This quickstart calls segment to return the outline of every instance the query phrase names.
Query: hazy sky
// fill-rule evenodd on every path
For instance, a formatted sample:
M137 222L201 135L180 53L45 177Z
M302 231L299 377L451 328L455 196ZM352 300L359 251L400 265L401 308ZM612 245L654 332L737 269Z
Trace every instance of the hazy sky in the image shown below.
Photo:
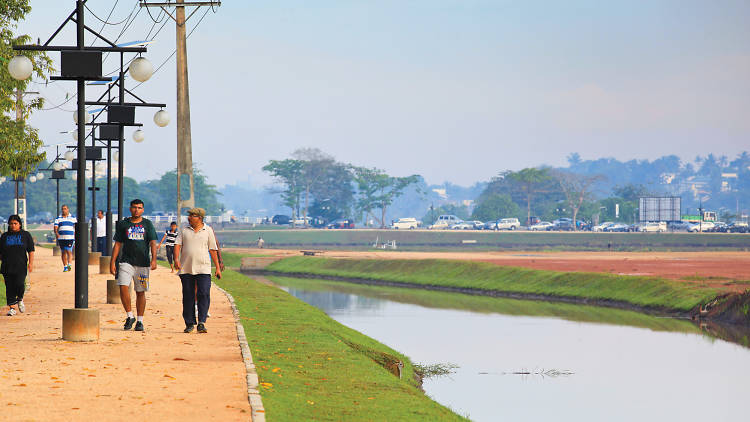
M341 161L383 169L394 175L422 174L429 183L451 182L466 185L485 180L504 170L544 164L565 165L568 153L579 152L583 158L651 159L673 153L688 161L711 152L732 157L750 145L750 1L513 1L354 1L223 1L214 14L210 11L188 41L193 158L212 183L220 185L249 180L254 186L269 183L260 168L271 159L286 159L296 148L317 147ZM173 122L166 128L158 128L151 119L155 110L140 108L135 115L145 125L146 139L141 145L128 140L125 153L128 176L141 180L152 178L176 166L175 58L170 59L154 77L134 91L147 101L167 103ZM32 0L32 12L18 30L45 41L75 6L72 0ZM73 100L60 108L36 113L32 121L48 144L72 139L57 132L72 129ZM171 21L160 31L146 56L158 67L175 48L175 26ZM75 82L59 82L49 85L30 85L48 99L47 107L60 104L75 91ZM119 41L143 40L154 24L143 9ZM119 1L108 21L119 22L138 9L136 0ZM89 0L89 9L104 19L116 2ZM124 25L105 27L103 34L116 39ZM54 43L73 44L72 26ZM86 23L97 30L103 25L87 12ZM113 55L104 64L105 73L118 66ZM205 13L201 8L189 22L189 31ZM86 98L92 101L101 89L90 88Z

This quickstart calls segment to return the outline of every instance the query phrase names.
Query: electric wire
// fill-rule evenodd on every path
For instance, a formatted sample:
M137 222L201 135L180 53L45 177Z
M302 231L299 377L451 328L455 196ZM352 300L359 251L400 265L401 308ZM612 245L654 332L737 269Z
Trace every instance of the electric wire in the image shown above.
M99 18L85 3L84 6L94 17L105 25L117 26L125 22L129 19L129 16L124 19L120 22L114 23L108 21L117 5L119 1L120 0L117 0L114 5L110 11L109 15L107 16L106 20Z

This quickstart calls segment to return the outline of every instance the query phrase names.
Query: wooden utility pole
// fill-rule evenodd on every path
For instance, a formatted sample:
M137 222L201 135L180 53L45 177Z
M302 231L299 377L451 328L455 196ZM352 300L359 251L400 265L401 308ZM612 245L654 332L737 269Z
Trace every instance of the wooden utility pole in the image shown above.
M190 115L188 68L187 62L186 23L201 6L221 6L221 1L188 2L181 0L173 2L148 2L144 0L140 2L140 7L159 7L175 21L176 27L177 118L177 198L176 205L178 219L183 208L191 208L195 206L194 183ZM181 191L182 175L187 175L189 182L189 197L183 201ZM185 7L196 7L186 19ZM172 7L176 8L174 16L164 7Z

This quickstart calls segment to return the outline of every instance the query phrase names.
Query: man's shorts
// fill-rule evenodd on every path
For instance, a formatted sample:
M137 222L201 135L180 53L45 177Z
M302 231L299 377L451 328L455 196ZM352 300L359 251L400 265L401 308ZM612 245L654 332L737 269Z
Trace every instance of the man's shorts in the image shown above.
M149 290L149 281L150 267L137 267L127 263L122 262L119 264L118 277L118 285L123 286L129 286L132 281L134 284L134 288L136 292L144 292Z
M62 251L72 251L74 243L74 240L64 240L58 239L58 244Z

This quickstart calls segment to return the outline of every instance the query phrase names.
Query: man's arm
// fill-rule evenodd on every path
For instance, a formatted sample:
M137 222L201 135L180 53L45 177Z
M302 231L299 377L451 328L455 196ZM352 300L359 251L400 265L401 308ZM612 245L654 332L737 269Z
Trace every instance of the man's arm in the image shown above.
M122 243L117 241L115 241L110 260L110 273L114 275L116 274L116 263L121 247Z
M165 233L162 238L158 244L157 249L161 247L162 243L163 243L167 236L167 234Z
M59 238L58 227L58 225L54 225L53 228L54 233L57 240Z
M179 258L180 258L181 244L175 244L174 247L173 255L173 259L174 265L177 270L181 270L181 266Z
M150 265L151 270L155 270L157 267L157 244L156 240L151 240L150 242L151 254L151 267Z
M218 251L216 250L209 250L212 259L215 267L216 269L216 277L221 280L221 266L218 259Z

